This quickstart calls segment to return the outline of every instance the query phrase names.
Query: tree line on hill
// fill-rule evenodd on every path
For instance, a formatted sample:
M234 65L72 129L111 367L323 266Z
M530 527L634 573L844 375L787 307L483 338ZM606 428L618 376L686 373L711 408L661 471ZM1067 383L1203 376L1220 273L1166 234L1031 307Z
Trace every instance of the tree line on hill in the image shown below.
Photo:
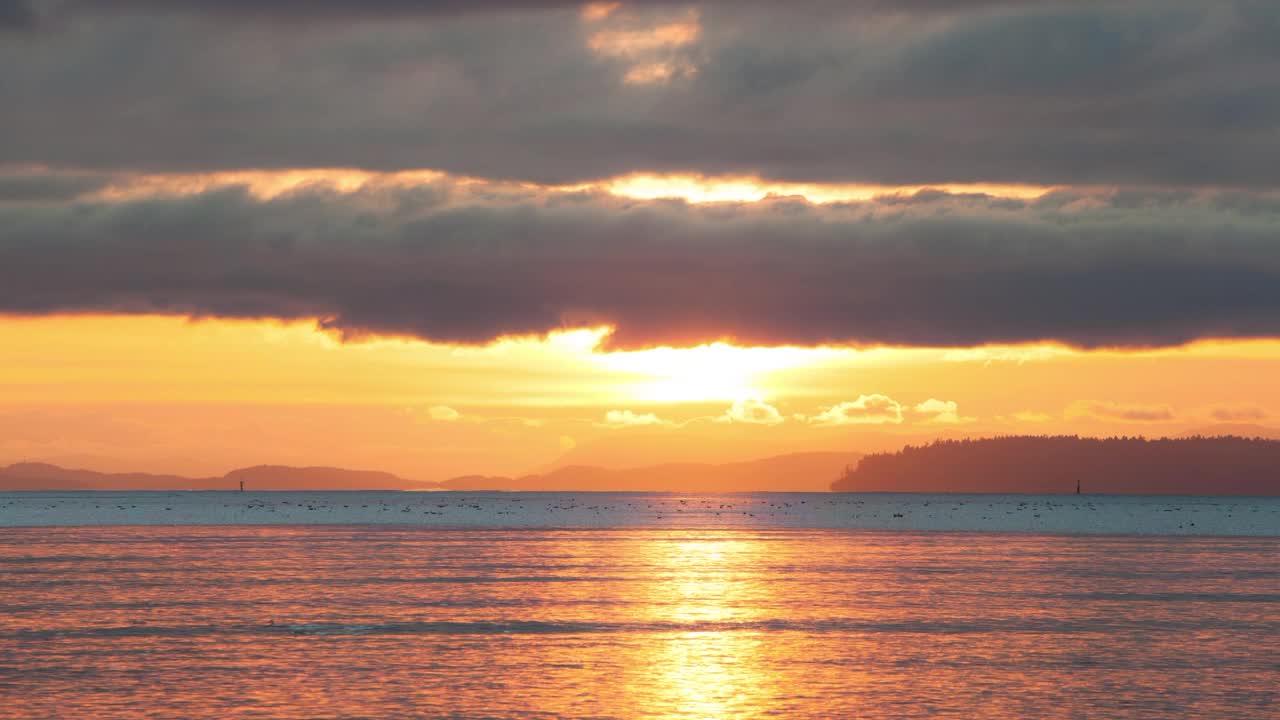
M1078 486L1083 493L1204 495L1280 495L1280 441L1228 436L1149 439L1140 437L1083 438L1076 436L1007 436L983 439L943 440L920 446L908 446L897 452L868 455L832 484L832 491L845 492L1074 493Z

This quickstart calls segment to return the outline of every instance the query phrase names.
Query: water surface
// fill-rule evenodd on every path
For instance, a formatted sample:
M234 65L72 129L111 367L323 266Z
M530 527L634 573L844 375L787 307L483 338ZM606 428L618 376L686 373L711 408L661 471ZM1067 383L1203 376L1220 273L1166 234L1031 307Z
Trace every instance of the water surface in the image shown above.
M913 532L758 527L539 529L368 526L24 528L0 529L0 700L7 718L269 718L387 717L799 718L1275 718L1280 711L1280 539Z
M785 493L695 494L614 492L68 492L0 492L0 526L356 524L502 528L726 528L867 529L1183 535L1280 536L1280 497L1221 497L1074 495Z

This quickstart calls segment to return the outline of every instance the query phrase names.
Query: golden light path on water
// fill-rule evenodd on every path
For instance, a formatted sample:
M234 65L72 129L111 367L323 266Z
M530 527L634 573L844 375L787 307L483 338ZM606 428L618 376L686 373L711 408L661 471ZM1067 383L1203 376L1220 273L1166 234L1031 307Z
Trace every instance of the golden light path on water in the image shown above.
M859 532L767 527L741 514L717 527L653 527L424 529L402 526L0 528L0 647L17 683L0 674L7 718L88 717L112 719L262 717L647 718L653 720L774 717L819 718L1031 717L1271 719L1279 633L1275 538L1070 537L1032 534ZM427 504L487 505L518 511L525 497L453 497ZM740 502L728 496L671 496L652 499L677 517L682 503ZM399 514L402 493L343 496ZM633 503L636 496L616 495L609 502ZM805 498L773 496L764 505Z
M676 711L703 717L731 717L749 710L742 702L777 680L764 674L755 657L761 639L748 634L693 631L671 635L655 647L651 666L659 669L661 686L668 690L661 704ZM664 610L655 620L685 624L746 622L758 619L760 612L743 601L741 577L763 548L739 539L684 539L666 543L655 543L649 553L655 566L667 568L667 580L651 584L650 605Z

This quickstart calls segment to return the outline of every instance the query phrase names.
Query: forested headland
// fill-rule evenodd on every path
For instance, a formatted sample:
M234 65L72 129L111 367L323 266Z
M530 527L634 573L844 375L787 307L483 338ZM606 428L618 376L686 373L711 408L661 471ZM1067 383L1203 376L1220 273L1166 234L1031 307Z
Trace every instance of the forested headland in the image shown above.
M834 492L1075 493L1078 485L1082 493L1221 495L1280 495L1280 441L1238 437L1203 437L1150 439L1139 437L1088 438L1075 436L1012 436L983 439L944 440L921 446L908 446L897 452L868 455L831 485Z

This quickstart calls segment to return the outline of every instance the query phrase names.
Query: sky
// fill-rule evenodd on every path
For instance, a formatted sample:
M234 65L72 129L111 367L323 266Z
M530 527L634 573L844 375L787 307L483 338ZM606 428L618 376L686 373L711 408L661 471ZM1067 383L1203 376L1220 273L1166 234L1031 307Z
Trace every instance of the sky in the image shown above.
M1223 423L1280 426L1280 10L1258 0L955 0L648 1L580 3L563 0L0 0L0 405L0 462L43 460L97 469L214 474L257 462L384 469L427 481L463 474L520 474L571 461L623 466L675 460L731 461L806 450L880 450L938 436L1043 433L1174 435Z

